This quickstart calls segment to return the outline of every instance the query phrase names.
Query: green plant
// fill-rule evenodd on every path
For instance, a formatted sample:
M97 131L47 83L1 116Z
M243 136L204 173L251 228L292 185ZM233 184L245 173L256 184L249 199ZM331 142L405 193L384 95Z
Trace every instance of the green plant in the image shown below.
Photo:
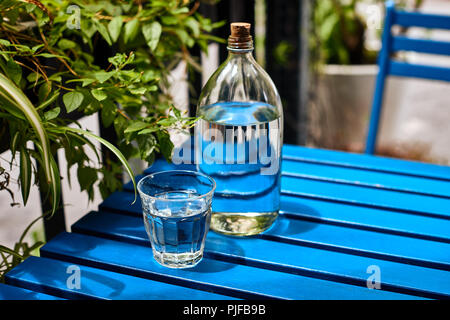
M357 9L358 4L373 5L379 5L380 10L385 0L322 0L320 1L314 1L312 13L312 36L310 40L310 44L313 60L316 64L370 64L375 63L377 52L366 48L364 43L367 26L366 18ZM397 6L416 9L420 7L422 0L413 0L412 2L407 0L397 0Z
M168 132L169 128L187 129L194 124L195 118L187 117L174 107L168 91L170 71L182 60L186 61L190 71L200 68L195 58L190 55L189 49L196 45L206 52L208 41L218 39L208 34L212 29L221 25L203 17L196 12L199 1L117 0L108 1L96 0L5 0L0 3L0 152L7 150L20 154L20 173L19 178L23 203L26 204L31 184L41 181L52 204L52 214L59 205L60 177L54 158L58 149L64 149L69 169L76 164L81 190L87 192L91 200L94 195L94 188L97 184L103 197L120 188L122 165L133 178L127 159L139 158L151 163L157 154L161 154L170 162L173 145ZM82 128L73 115L88 115L99 113L102 127L114 129L118 140L109 142ZM96 139L110 150L115 157L107 159L97 168L84 152L84 148L92 149L100 162L100 156L90 139ZM43 170L37 170L32 160L36 161ZM1 248L9 256L14 252ZM30 148L27 142L32 142L35 148ZM0 168L6 175L8 168ZM6 183L1 189L9 190Z

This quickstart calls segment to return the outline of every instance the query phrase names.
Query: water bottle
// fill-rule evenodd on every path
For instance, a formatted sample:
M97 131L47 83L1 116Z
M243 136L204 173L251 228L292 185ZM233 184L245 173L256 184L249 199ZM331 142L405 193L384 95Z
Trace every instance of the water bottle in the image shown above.
M231 34L228 39L228 57L212 75L202 90L197 107L197 116L201 118L195 124L195 159L198 170L214 178L217 185L212 205L211 229L223 234L243 236L258 234L269 228L277 218L280 206L281 155L283 126L283 110L278 92L273 82L265 71L252 57L253 43L249 23L230 23Z

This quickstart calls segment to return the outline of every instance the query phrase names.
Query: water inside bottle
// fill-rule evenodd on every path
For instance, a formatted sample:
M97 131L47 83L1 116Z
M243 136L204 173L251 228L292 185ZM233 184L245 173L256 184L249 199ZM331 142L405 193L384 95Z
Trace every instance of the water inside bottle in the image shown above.
M212 207L211 229L226 234L239 235L247 235L260 233L269 227L278 215L280 198L281 148L282 120L276 107L265 103L251 101L249 102L219 102L202 108L202 117L197 123L195 132L196 146L196 161L198 170L214 178L217 184Z

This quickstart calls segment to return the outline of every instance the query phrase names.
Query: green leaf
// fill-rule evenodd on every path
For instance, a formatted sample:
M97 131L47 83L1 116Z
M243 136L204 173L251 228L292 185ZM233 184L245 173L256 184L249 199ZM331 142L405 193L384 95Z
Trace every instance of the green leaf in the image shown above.
M7 99L9 103L13 103L14 107L22 112L35 132L39 143L35 143L39 150L42 160L45 176L50 187L51 193L54 194L59 195L60 191L60 177L57 170L55 170L53 163L55 162L50 150L50 146L48 137L39 115L30 101L20 89L15 86L12 82L1 73L0 74L0 96ZM59 199L58 197L53 197L54 201L52 204L52 213L55 212Z
M30 156L26 148L22 147L20 150L20 181L22 197L24 204L25 205L26 205L31 187L32 175L32 166Z
M32 73L30 73L27 77L27 81L30 82L34 82L38 80L40 76L38 73L34 72Z
M50 93L52 89L52 84L49 80L47 83L47 81L43 83L42 84L39 88L38 93L39 102L41 103L45 101Z
M101 89L103 88L96 88L98 89L93 89L92 88L91 93L98 101L102 101L107 98L107 96L106 92Z
M179 22L178 21L177 17L173 16L162 16L161 19L162 23L166 25L175 25Z
M194 36L195 37L197 38L200 34L200 28L199 23L195 18L191 16L192 17L188 17L184 22L187 27L191 30Z
M139 121L135 121L129 126L128 126L124 132L127 133L138 131L143 129L149 126L149 124L145 122Z
M36 54L36 56L41 56L47 58L59 58L66 59L67 61L68 57L67 56L63 56L54 54L46 53L39 53L41 54Z
M53 156L50 157L51 169L52 175L54 176L55 184L50 189L51 193L50 194L50 200L52 204L52 209L50 217L52 217L60 203L61 191L61 179L59 174L59 170L55 160Z
M118 158L125 168L131 179L134 187L135 198L133 202L133 203L136 201L137 195L136 183L133 172L129 164L124 156L116 147L106 140L88 131L82 130L82 129L66 127L62 127L62 129L69 131L75 132L79 134L88 136L97 140L114 153Z
M58 90L52 94L53 95L37 107L36 106L36 110L44 109L46 107L55 101L59 96L60 91Z
M52 207L51 213L49 217L50 219L56 211L58 207L60 202L61 190L61 179L59 173L58 167L54 158L51 152L49 157L50 167L50 172L52 179L49 184L50 193L49 198ZM40 143L38 143L35 141L34 146L39 150L40 154L44 154L44 151Z
M127 43L135 39L135 38L139 32L139 21L136 19L132 19L125 24L124 31L124 42Z
M60 113L60 108L58 107L56 107L44 113L44 119L48 121L49 121L56 118Z
M165 126L169 126L177 122L179 120L175 118L166 118L159 120L157 123L160 125Z
M76 140L80 142L80 146L84 144L91 148L91 149L94 153L96 156L98 162L100 163L101 161L98 151L96 148L96 146L89 140L83 136L72 132L67 132L67 134ZM79 159L81 159L81 161L83 161L82 159L87 156L83 154ZM70 180L70 173L68 176ZM74 142L73 140L70 142ZM67 152L67 148L65 151ZM69 159L67 156L65 157Z
M13 256L22 260L24 259L24 257L15 251L5 246L1 245L0 246L0 252L4 252Z
M58 43L58 47L62 50L64 50L71 49L76 47L76 43L70 40L62 38Z
M189 12L189 8L187 7L182 7L180 8L179 8L172 10L171 11L172 14L177 15L185 13L188 13Z
M108 58L108 61L116 67L119 67L125 63L127 59L127 55L123 53L117 53L115 56L111 57Z
M138 144L140 158L148 161L151 160L157 145L157 141L153 134L147 134L146 136L142 135L137 137L136 140Z
M112 72L100 71L98 71L93 74L96 79L101 83L103 83L109 79L113 74Z
M8 40L2 39L0 39L0 45L6 46L10 46L11 44Z
M181 111L178 109L174 107L172 110L176 118L180 118L181 116Z
M79 79L72 79L67 81L67 83L78 82L82 82L82 87L84 87L91 84L96 81L97 81L96 79L86 78L81 78Z
M33 46L31 50L32 50L33 53L36 53L36 51L45 46L43 45L45 44L41 44L39 45Z
M192 37L190 37L187 31L183 29L176 29L175 32L183 43L187 45L188 47L192 47L193 46L195 42L193 38L192 40Z
M156 126L155 127L149 128L144 129L139 132L138 135L152 133L157 131L161 129L160 128Z
M22 70L20 66L12 59L9 59L6 64L6 70L8 75L13 82L18 86L20 85L20 81L22 77Z
M11 141L11 148L12 159L16 158L15 157L15 155L17 148L18 142L20 139L21 133L18 129L14 135ZM11 165L12 167L12 163L11 161Z
M112 124L115 118L116 114L116 110L117 108L115 104L109 100L105 100L102 104L101 117L103 125L107 128L108 127Z
M106 27L101 22L96 19L94 19L94 24L97 30L108 44L111 46L112 44L111 38Z
M115 42L117 41L120 35L123 23L123 20L121 16L116 16L109 22L108 26L108 30L112 41Z
M69 113L77 109L81 104L84 98L83 94L80 92L73 91L67 93L63 95L63 101L66 107L67 112Z
M78 166L77 173L78 180L81 190L89 190L97 180L97 170L93 168L82 166Z
M119 116L114 119L114 128L115 132L119 139L123 138L124 134L124 130L127 128L128 122L124 117L120 116Z
M153 51L155 50L158 44L162 30L162 28L160 24L156 21L153 22L148 24L145 24L142 28L142 32L149 48Z
M175 147L170 139L170 135L165 131L160 131L156 132L159 143L161 152L167 161L171 161L173 147Z
M140 87L142 88L135 88L129 89L130 91L130 93L137 95L141 95L146 94L144 93L148 90L144 87Z

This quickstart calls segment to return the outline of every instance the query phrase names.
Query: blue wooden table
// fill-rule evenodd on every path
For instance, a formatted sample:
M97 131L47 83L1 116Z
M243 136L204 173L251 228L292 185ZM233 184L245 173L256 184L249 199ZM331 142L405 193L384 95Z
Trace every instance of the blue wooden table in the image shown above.
M207 237L204 260L194 268L181 270L164 268L153 260L150 245L144 228L139 200L133 205L134 194L130 184L125 185L124 190L113 194L100 205L98 212L90 212L72 226L72 232L62 233L42 247L40 257L30 257L6 275L6 285L0 285L0 299L96 298L100 299L337 299L450 299L450 167L286 145L283 150L281 213L275 224L266 233L248 238L227 237L210 231ZM156 162L146 173L174 168L162 160ZM191 165L179 165L178 168L192 169Z

